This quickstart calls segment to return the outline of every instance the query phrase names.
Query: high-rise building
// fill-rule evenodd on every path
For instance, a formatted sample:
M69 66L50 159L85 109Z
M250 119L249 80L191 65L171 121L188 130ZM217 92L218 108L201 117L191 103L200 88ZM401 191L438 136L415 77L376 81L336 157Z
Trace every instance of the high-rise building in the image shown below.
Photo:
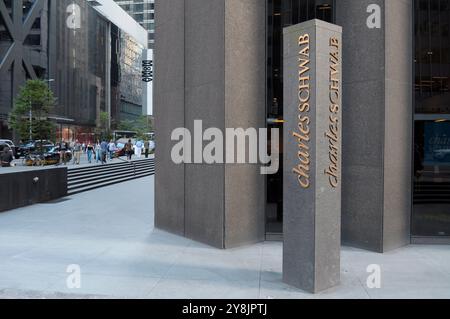
M154 45L154 29L155 9L154 0L113 0L127 12L142 26L147 30L149 38L149 46L148 44L149 49L152 49Z
M155 74L155 118L171 120L156 121L157 157L160 163L156 180L156 227L222 248L233 247L274 237L283 233L283 215L286 205L283 193L288 192L285 181L295 178L285 160L297 155L282 147L280 174L265 177L259 174L259 167L252 165L174 163L171 159L171 132L178 127L192 128L194 121L203 120L203 128L257 128L275 126L282 128L296 119L287 117L286 88L285 74L284 55L286 51L283 35L287 27L313 19L323 20L342 27L342 86L342 236L343 243L357 247L382 252L411 243L450 243L450 0L383 1L379 0L250 0L246 1L222 0L172 0L169 7L164 0L156 0L157 24L155 63L160 71ZM282 143L297 143L290 133L282 135ZM326 171L319 167L320 174Z
M112 0L87 1L83 0L0 0L0 136L4 138L13 137L7 126L8 115L14 105L14 99L27 79L42 79L46 81L58 99L50 117L57 123L56 138L76 139L85 140L93 135L99 125L102 112L108 113L112 127L121 121L138 118L144 113L145 92L146 88L142 79L142 62L148 43L147 32Z

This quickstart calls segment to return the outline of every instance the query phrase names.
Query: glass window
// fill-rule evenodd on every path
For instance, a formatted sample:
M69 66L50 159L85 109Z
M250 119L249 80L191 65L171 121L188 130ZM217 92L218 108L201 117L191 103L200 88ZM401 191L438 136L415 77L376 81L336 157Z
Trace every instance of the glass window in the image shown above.
M414 147L414 199L412 225L412 236L450 236L450 94L449 90L450 68L450 59L449 55L450 45L449 31L450 19L450 0L416 0L414 7L415 22L414 26L415 46L414 50L415 54L414 62L415 76L415 110Z
M334 22L333 0L268 0L267 35L267 118L283 119L283 57L282 28L316 18L329 22ZM266 232L268 235L273 234L278 234L282 232L282 203L283 185L282 174L283 170L281 166L278 174L267 176L267 201ZM279 155L281 164L283 154ZM281 130L281 124L276 124ZM272 129L272 124L267 127Z

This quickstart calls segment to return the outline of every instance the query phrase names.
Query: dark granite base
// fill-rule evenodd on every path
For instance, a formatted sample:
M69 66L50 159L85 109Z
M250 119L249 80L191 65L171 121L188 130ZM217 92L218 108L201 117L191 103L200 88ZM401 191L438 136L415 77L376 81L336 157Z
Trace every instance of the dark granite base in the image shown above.
M63 197L67 195L67 168L61 167L62 168L35 169L28 171L19 171L12 169L9 171L3 168L0 177L0 212L48 201L54 200Z

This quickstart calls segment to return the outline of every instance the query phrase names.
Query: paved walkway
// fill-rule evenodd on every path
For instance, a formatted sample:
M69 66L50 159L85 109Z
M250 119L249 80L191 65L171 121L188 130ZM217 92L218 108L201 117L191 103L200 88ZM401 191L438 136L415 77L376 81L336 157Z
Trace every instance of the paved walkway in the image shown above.
M277 242L268 242L237 249L222 251L153 229L154 176L73 196L53 203L41 204L0 214L0 298L244 298L450 298L450 246L411 246L383 255L343 247L342 256L342 284L338 287L317 295L312 295L295 289L283 284L281 275L282 245ZM366 269L369 264L380 264L382 272L381 289L368 289L366 285L367 276ZM78 264L81 268L81 289L68 289L66 268L72 264Z

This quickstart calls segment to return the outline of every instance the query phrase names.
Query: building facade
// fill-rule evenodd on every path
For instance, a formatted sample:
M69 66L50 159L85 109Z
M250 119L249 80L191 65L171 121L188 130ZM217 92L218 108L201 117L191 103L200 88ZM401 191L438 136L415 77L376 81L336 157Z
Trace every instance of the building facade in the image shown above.
M155 7L154 0L114 0L119 5L135 19L143 28L147 30L148 34L148 48L153 49L155 40L154 35L155 11Z
M375 251L383 252L412 243L450 243L450 169L449 58L450 0L410 0L406 1L368 0L156 0L155 93L155 108L157 140L156 211L156 227L222 248L227 248L281 236L283 216L283 166L276 175L262 176L255 165L212 164L174 164L171 158L171 132L178 127L192 128L194 120L203 120L204 127L231 128L283 127L283 57L282 28L312 19L320 19L343 27L342 240L344 244Z
M58 0L8 1L0 0L0 88L1 92L0 105L2 137L12 137L6 126L8 114L13 106L14 98L27 79L42 79L47 82L57 99L51 117L57 124L56 139L65 138L69 140L78 139L85 141L93 140L97 127L101 125L100 118L102 112L108 113L110 120L108 124L113 127L121 121L138 117L143 114L142 56L147 45L147 32L133 20L123 23L116 16L129 16L111 0L93 3L83 0ZM107 9L115 15L108 15L101 11Z

